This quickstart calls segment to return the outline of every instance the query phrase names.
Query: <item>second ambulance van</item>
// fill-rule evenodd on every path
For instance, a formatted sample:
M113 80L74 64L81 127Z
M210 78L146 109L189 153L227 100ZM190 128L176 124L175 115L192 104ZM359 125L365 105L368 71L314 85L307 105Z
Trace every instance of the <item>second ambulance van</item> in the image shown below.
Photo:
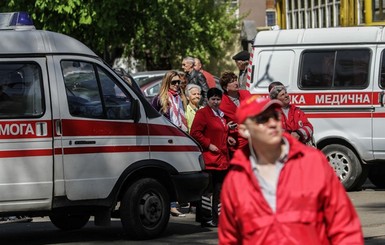
M305 29L264 31L257 33L253 46L248 73L248 87L251 93L268 96L268 85L274 81L280 81L285 85L291 98L291 102L304 110L314 127L314 135L317 147L323 151L334 168L341 181L348 190L360 188L369 173L370 180L379 187L385 187L385 101L384 97L385 85L385 31L383 27L346 27L344 28Z
M86 225L92 215L96 225L109 225L111 218L119 218L127 234L136 239L147 239L159 235L167 226L170 216L170 201L188 202L197 201L208 184L208 175L203 172L204 166L200 148L196 142L153 109L143 96L132 88L91 50L73 38L53 32L36 30L27 13L0 13L0 216L25 215L32 217L48 215L55 226L65 230L78 229Z

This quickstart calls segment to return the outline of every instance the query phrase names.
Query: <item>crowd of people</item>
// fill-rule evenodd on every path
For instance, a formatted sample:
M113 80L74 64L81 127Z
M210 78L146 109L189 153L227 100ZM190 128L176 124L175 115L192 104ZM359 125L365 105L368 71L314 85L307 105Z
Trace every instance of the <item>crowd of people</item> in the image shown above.
M207 172L210 177L209 187L199 203L195 203L196 209L196 219L205 227L218 227L219 240L220 244L363 244L363 235L358 217L343 187L324 156L315 146L313 138L313 127L306 115L301 109L290 103L290 97L285 86L280 81L272 82L268 88L269 98L252 95L245 89L247 65L250 55L247 51L242 51L232 57L239 69L239 75L227 70L221 74L219 82L222 89L216 88L215 81L210 73L202 69L201 61L197 58L187 57L182 60L183 73L172 71L167 72L163 78L159 94L152 102L153 107L182 130L189 134L200 144ZM177 207L177 203L171 203L171 214L180 217L184 215Z

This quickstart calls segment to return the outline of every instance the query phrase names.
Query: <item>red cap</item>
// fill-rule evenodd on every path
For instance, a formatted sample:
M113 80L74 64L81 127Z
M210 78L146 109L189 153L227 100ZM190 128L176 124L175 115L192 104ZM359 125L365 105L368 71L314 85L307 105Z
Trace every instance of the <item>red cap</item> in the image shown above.
M241 103L236 112L236 116L238 120L238 123L243 123L247 118L259 115L260 114L270 107L273 106L277 108L281 108L283 106L282 105L281 101L274 99L272 100L268 98L262 97L258 95L253 95Z

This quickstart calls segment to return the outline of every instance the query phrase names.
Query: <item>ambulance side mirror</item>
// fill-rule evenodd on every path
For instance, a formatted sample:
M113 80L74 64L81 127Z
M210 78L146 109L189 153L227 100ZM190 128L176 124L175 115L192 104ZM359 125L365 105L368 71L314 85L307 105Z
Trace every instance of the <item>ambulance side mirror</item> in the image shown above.
M133 115L133 119L136 124L139 120L141 116L140 109L140 105L139 100L135 99L132 102L131 111L131 115Z

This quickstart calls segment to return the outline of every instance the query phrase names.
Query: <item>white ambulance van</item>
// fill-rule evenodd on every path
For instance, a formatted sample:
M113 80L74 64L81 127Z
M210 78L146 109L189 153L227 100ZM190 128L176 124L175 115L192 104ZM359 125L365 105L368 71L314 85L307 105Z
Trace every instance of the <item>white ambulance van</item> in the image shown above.
M92 216L96 225L109 225L111 218L119 218L127 234L136 239L147 239L159 235L167 226L170 216L170 201L189 202L198 200L208 183L208 175L202 171L204 167L200 148L196 142L153 109L143 96L133 89L91 50L77 40L61 34L35 29L27 13L2 13L0 18L0 216L24 215L31 216L49 216L54 225L61 229L67 230L83 228Z
M360 188L369 173L370 180L379 187L385 187L385 110L384 106L385 74L385 31L383 27L351 27L345 28L277 30L259 32L255 37L248 71L248 88L251 93L263 96L268 96L268 85L274 81L280 81L286 86L292 103L304 110L314 127L314 135L317 147L323 151L347 190Z

